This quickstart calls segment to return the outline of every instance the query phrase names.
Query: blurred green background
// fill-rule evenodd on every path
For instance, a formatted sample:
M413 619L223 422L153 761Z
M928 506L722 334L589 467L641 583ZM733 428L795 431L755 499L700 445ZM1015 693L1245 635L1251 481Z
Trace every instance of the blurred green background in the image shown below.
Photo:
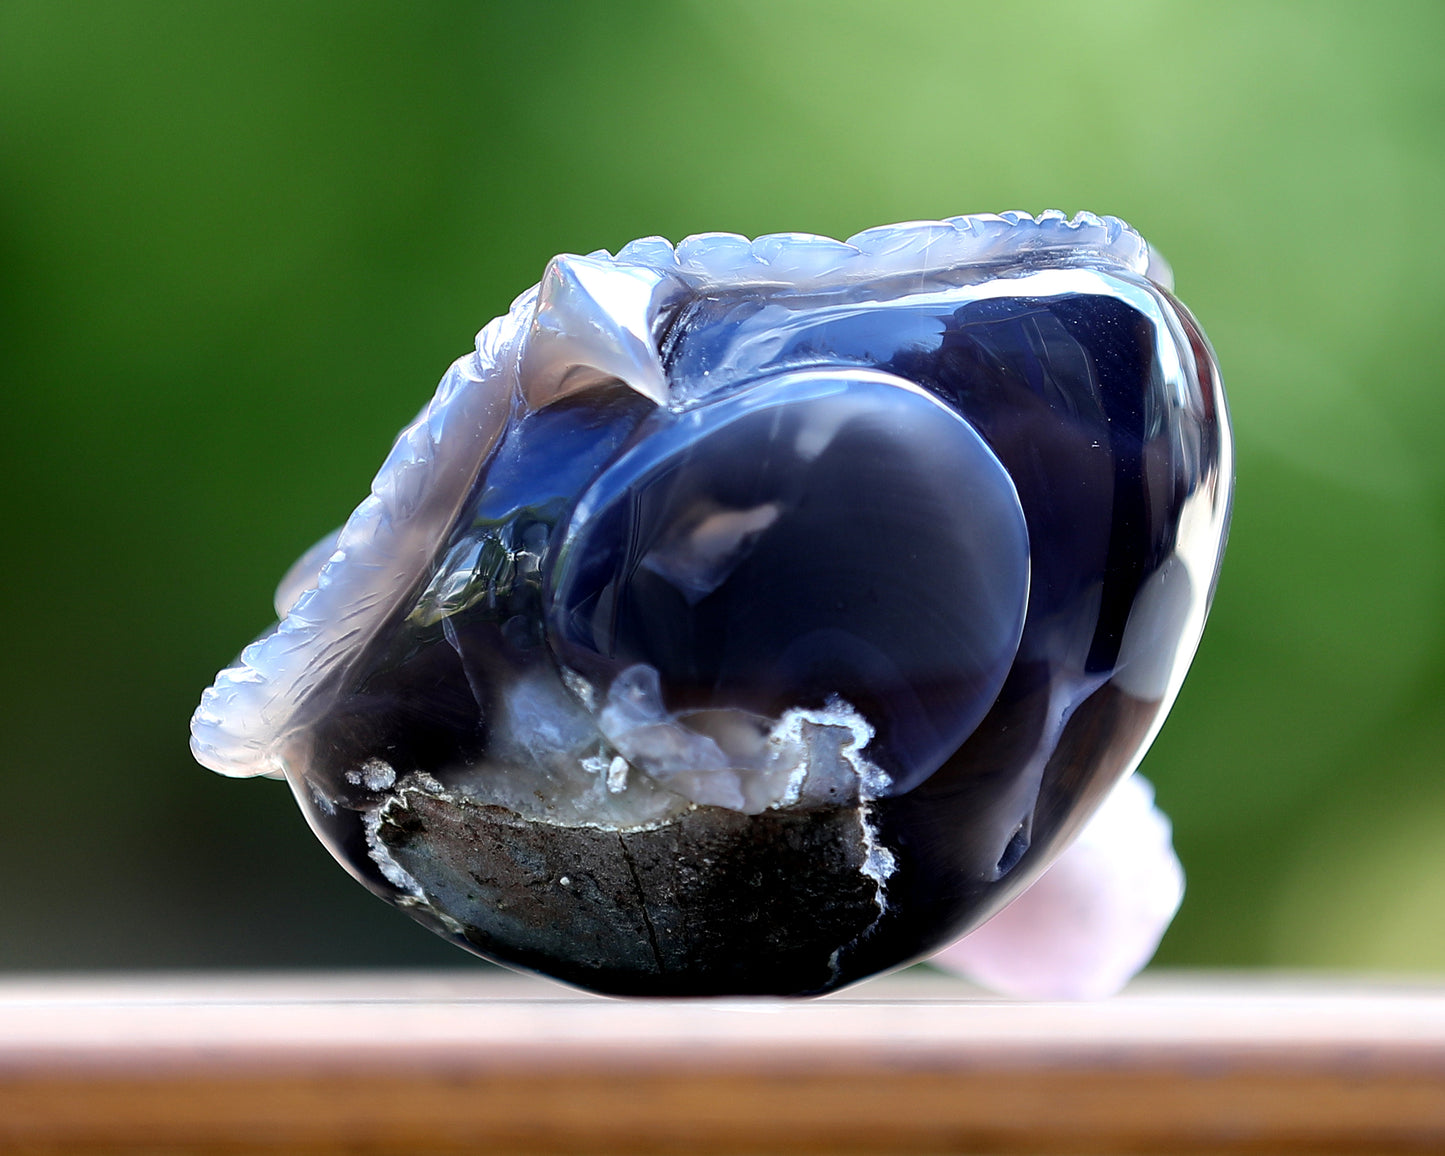
M313 840L282 784L221 780L189 760L186 722L202 687L269 618L272 586L298 552L346 517L399 429L482 324L537 278L550 255L709 230L848 233L883 222L1004 209L1085 208L1126 217L1162 249L1221 356L1238 435L1238 488L1231 548L1209 630L1176 710L1144 767L1173 819L1191 890L1158 958L1169 964L1445 968L1445 655L1442 651L1445 378L1440 357L1445 271L1438 219L1445 192L1445 4L843 3L558 4L332 3L127 4L7 0L0 7L0 399L6 512L0 756L0 968L464 964L464 957L363 893Z

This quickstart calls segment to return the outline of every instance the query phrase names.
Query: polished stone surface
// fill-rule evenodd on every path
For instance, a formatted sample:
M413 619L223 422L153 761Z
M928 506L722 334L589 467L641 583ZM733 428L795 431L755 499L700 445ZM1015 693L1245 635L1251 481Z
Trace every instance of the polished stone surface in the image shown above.
M638 242L618 257L561 258L483 348L495 358L440 394L378 481L377 540L423 543L372 558L353 529L277 629L317 670L291 698L286 726L235 723L247 686L220 681L197 715L197 755L228 773L256 773L217 752L235 733L265 753L254 768L284 771L321 836L362 881L438 931L491 958L605 991L634 994L815 993L929 953L980 922L1034 879L1144 751L1178 689L1207 613L1228 518L1232 457L1217 368L1195 321L1154 277L1147 246L1120 225L1045 217L974 221L951 261L931 264L917 225L859 235L851 252L818 238L762 238L766 276L721 241ZM470 389L511 399L478 426L451 418ZM346 600L350 637L314 609L344 582L374 593ZM265 680L264 637L249 661Z

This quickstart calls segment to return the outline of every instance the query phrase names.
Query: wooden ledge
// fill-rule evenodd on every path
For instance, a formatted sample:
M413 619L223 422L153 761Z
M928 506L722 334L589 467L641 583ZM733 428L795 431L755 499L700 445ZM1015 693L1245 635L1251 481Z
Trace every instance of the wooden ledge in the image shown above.
M499 972L461 973L33 978L0 981L0 1150L16 1152L217 1152L776 1153L1445 1151L1445 983L1201 976L1146 978L1116 1000L1078 1005L992 1001L955 980L919 971L873 982L819 1001L611 1001Z

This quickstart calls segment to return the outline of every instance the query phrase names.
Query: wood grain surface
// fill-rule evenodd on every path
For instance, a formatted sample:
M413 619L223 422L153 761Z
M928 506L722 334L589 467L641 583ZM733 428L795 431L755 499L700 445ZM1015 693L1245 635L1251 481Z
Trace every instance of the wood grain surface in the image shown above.
M0 982L0 1149L7 1152L604 1153L766 1153L1445 1152L1445 982L1206 976L1147 978L1114 1000L1083 1004L1001 1003L945 977L915 970L819 1000L613 1001L498 972L457 973L13 978Z

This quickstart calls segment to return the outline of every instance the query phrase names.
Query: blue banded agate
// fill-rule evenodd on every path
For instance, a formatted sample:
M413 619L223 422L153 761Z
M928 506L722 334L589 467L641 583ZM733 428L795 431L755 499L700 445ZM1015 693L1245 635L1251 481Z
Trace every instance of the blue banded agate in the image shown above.
M873 229L844 242L798 234L635 241L615 256L560 257L448 374L344 528L301 559L277 592L278 619L204 695L191 727L199 761L225 774L285 777L320 838L362 883L439 933L487 958L611 994L820 994L927 954L986 919L1035 878L1142 756L1177 693L1203 628L1227 532L1232 451L1218 367L1199 326L1173 295L1170 270L1135 232L1111 217L975 216Z

